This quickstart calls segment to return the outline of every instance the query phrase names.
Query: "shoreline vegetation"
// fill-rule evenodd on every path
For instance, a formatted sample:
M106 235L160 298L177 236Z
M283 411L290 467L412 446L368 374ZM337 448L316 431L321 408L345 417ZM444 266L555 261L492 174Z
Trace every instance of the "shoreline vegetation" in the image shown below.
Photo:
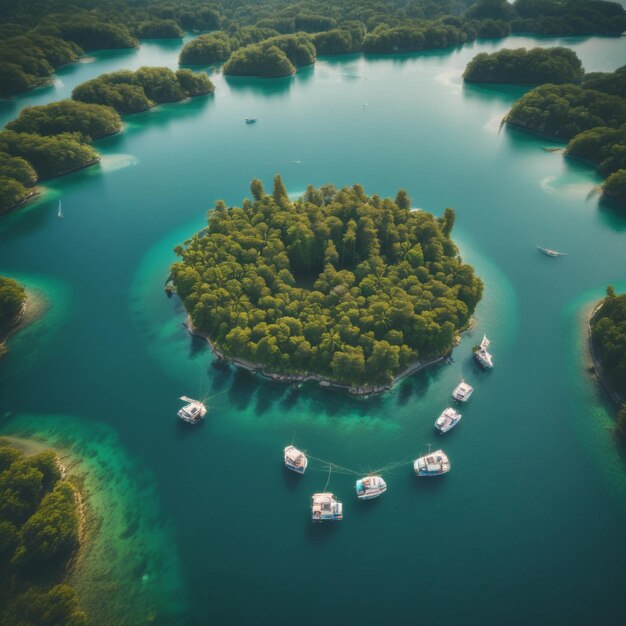
M134 72L124 70L102 75L79 85L73 90L72 99L54 102L46 105L27 107L0 132L0 214L16 209L39 194L36 183L41 180L67 175L99 163L100 155L92 145L93 142L119 132L124 128L121 115L146 110L161 103L182 101L188 98L213 93L214 86L206 74L184 69L175 72L167 68L143 67Z
M567 144L563 153L565 157L578 159L594 166L606 179L601 186L602 199L624 209L626 205L626 65L613 72L599 72L585 73L580 61L574 52L559 47L543 49L502 49L492 54L480 53L467 64L463 77L466 83L482 83L539 84L515 102L501 123L542 138L561 141Z
M27 292L25 288L16 281L12 279L0 276L0 359L9 352L6 342L12 334L16 332L22 327L27 308Z
M360 184L338 190L330 184L315 190L311 185L300 199L291 202L279 175L275 176L272 195L266 194L259 179L251 181L252 200L245 199L241 208L218 203L209 216L208 227L174 250L181 260L172 266L170 291L176 290L190 316L189 331L209 338L213 350L222 357L276 380L295 382L313 380L361 394L377 393L389 389L397 379L447 357L468 323L484 287L471 266L463 263L450 236L456 215L449 207L439 219L424 211L412 212L406 191L400 190L395 199L367 196Z
M256 363L228 356L216 346L209 335L194 328L192 318L187 314L186 327L190 335L200 338L205 340L216 357L221 361L231 364L236 367L264 377L277 382L297 385L308 382L314 382L323 388L332 388L347 391L352 395L365 397L383 393L390 390L398 383L421 370L445 361L451 357L452 350L446 354L423 362L417 361L398 374L388 384L373 386L357 386L339 383L316 374L306 373L280 374L266 370L262 363ZM466 329L462 330L455 338L455 346L461 342L461 334L471 327L472 319Z
M610 285L607 289L607 296L595 305L587 320L589 347L594 371L603 387L617 408L617 429L621 436L626 438L626 294L617 296Z
M0 96L9 96L37 87L59 67L79 60L86 51L138 47L140 39L180 39L186 32L201 32L199 38L187 44L181 54L181 64L225 62L231 72L238 75L284 76L299 65L285 51L285 37L297 37L301 48L312 47L312 61L318 55L357 52L377 54L393 54L453 47L482 38L500 39L513 33L557 36L578 35L621 36L626 29L626 12L618 3L597 0L588 6L574 0L555 3L550 0L517 0L511 4L504 0L453 0L438 4L412 4L396 1L383 5L363 6L362 2L351 0L338 5L325 0L309 0L300 4L289 0L261 0L255 4L199 6L192 0L174 0L166 5L159 0L150 0L139 6L121 6L114 0L99 1L97 12L73 7L64 11L57 5L35 0L34 7L13 3L5 8L0 34L5 38L0 47Z
M33 626L82 626L88 623L87 615L81 610L76 592L67 582L86 539L84 534L85 522L84 498L74 478L63 464L64 459L59 451L29 440L3 435L0 439L0 564L2 579L0 619L5 624L27 623Z

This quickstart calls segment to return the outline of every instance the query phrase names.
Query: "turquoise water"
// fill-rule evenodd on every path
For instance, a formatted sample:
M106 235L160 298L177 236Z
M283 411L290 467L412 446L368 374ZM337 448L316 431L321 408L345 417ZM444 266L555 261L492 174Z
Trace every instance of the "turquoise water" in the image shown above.
M610 427L610 409L585 368L584 310L612 283L624 287L626 219L603 207L591 193L602 180L592 169L541 149L555 145L498 126L501 119L523 88L463 86L460 76L467 62L477 53L503 47L567 45L576 50L588 71L616 69L626 57L626 41L606 38L532 39L517 37L501 42L481 42L453 50L389 58L329 57L285 80L227 79L215 73L216 94L127 117L124 133L98 142L102 165L45 184L49 191L33 206L0 219L0 271L39 283L54 305L46 333L26 332L10 340L11 353L0 365L0 431L48 434L64 428L77 442L100 441L95 465L108 465L102 476L122 474L120 515L157 517L165 530L156 533L152 523L133 524L133 540L151 565L149 576L157 590L145 604L164 623L282 624L297 618L302 624L326 623L407 624L436 619L441 624L622 624L625 466ZM474 264L485 283L485 297L477 309L475 325L454 353L454 363L419 373L382 397L360 400L308 386L296 391L217 365L204 344L187 336L181 306L162 292L174 246L200 228L216 198L234 204L247 195L250 179L258 176L268 185L278 171L292 194L311 184L363 184L367 192L393 196L403 186L416 206L440 215L448 205L457 209L455 233L465 260ZM377 501L356 502L353 475L333 473L329 486L344 502L345 521L333 527L312 527L308 519L310 495L324 487L328 474L313 460L305 477L287 476L281 464L282 447L292 442L315 456L361 472L395 464L385 475L390 490ZM21 107L65 97L77 83L114 68L160 65L175 67L180 44L148 43L135 51L95 54L95 61L64 68L54 86L0 105L1 122L6 123ZM441 440L432 426L461 375L477 388L458 428ZM430 445L442 444L454 468L443 480L417 481L409 463ZM213 394L211 416L198 428L185 428L175 417L180 394ZM471 360L471 348L485 331L492 340L496 369L481 373ZM147 567L124 568L122 603L142 591ZM536 243L567 251L569 256L554 261L535 252ZM56 219L57 198L63 198L64 220ZM254 127L243 124L248 116L259 117Z

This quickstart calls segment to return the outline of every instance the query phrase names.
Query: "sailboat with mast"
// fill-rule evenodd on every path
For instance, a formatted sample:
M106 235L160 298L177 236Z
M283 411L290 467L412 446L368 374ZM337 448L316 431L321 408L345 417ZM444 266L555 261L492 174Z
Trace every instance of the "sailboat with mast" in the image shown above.
M485 334L481 343L478 347L474 352L474 356L479 364L483 367L487 369L493 368L493 356L486 350L491 343Z
M63 216L61 200L59 200L57 212L57 217L59 218L63 218Z

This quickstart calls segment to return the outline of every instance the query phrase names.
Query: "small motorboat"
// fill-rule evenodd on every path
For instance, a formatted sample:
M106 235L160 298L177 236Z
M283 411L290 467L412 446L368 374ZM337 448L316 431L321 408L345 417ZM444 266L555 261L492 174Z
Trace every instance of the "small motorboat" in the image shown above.
M325 493L317 493L312 496L312 521L314 522L342 520L343 516L343 507L342 503L335 499L334 494L327 492Z
M259 120L256 118L245 118L245 123L248 124L254 124Z
M560 252L556 250L547 248L537 245L537 250L538 248L539 252L543 254L554 258L557 257L565 256L568 254L566 253Z
M444 474L450 471L451 466L448 458L442 450L438 450L434 452L430 452L426 455L420 457L414 461L414 469L416 474L421 477L424 476L436 476Z
M491 354L487 351L487 347L490 345L490 341L487 338L485 334L481 343L478 348L474 352L474 356L478 363L485 368L489 369L493 368L493 358Z
M364 500L376 498L387 490L387 485L383 478L379 476L367 476L356 481L356 492L358 499Z
M435 428L442 434L447 432L457 425L460 420L462 415L456 411L452 408L448 407L443 411L437 419L435 423Z
M177 415L183 420L189 423L194 424L198 423L205 415L207 410L206 406L201 402L190 398L186 396L183 396L179 399L188 403L178 411Z
M452 393L452 397L459 402L465 402L469 399L473 392L474 388L462 379L460 384L454 389Z
M297 473L302 474L305 472L308 464L308 460L305 454L292 445L291 445L284 448L284 463L287 468Z

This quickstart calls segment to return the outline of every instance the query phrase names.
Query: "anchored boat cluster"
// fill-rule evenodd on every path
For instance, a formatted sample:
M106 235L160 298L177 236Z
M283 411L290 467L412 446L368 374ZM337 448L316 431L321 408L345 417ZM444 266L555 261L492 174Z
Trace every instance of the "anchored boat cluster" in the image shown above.
M313 522L336 521L343 519L343 505L332 492L323 491L312 495L311 512L311 518ZM417 476L424 477L442 475L450 471L451 465L447 455L441 450L430 452L414 460L413 467ZM376 498L387 490L387 485L384 479L378 475L370 475L357 479L355 485L356 495L359 500L367 500ZM284 448L284 464L287 469L301 475L305 473L308 466L308 459L306 454L294 446L290 445ZM460 420L462 415L451 407L447 407L435 421L435 427L442 435L452 429ZM476 359L484 368L493 368L492 356L487 351L490 341L484 336L483 341L474 353ZM460 403L467 402L475 389L462 379L459 384L452 392L453 399Z

